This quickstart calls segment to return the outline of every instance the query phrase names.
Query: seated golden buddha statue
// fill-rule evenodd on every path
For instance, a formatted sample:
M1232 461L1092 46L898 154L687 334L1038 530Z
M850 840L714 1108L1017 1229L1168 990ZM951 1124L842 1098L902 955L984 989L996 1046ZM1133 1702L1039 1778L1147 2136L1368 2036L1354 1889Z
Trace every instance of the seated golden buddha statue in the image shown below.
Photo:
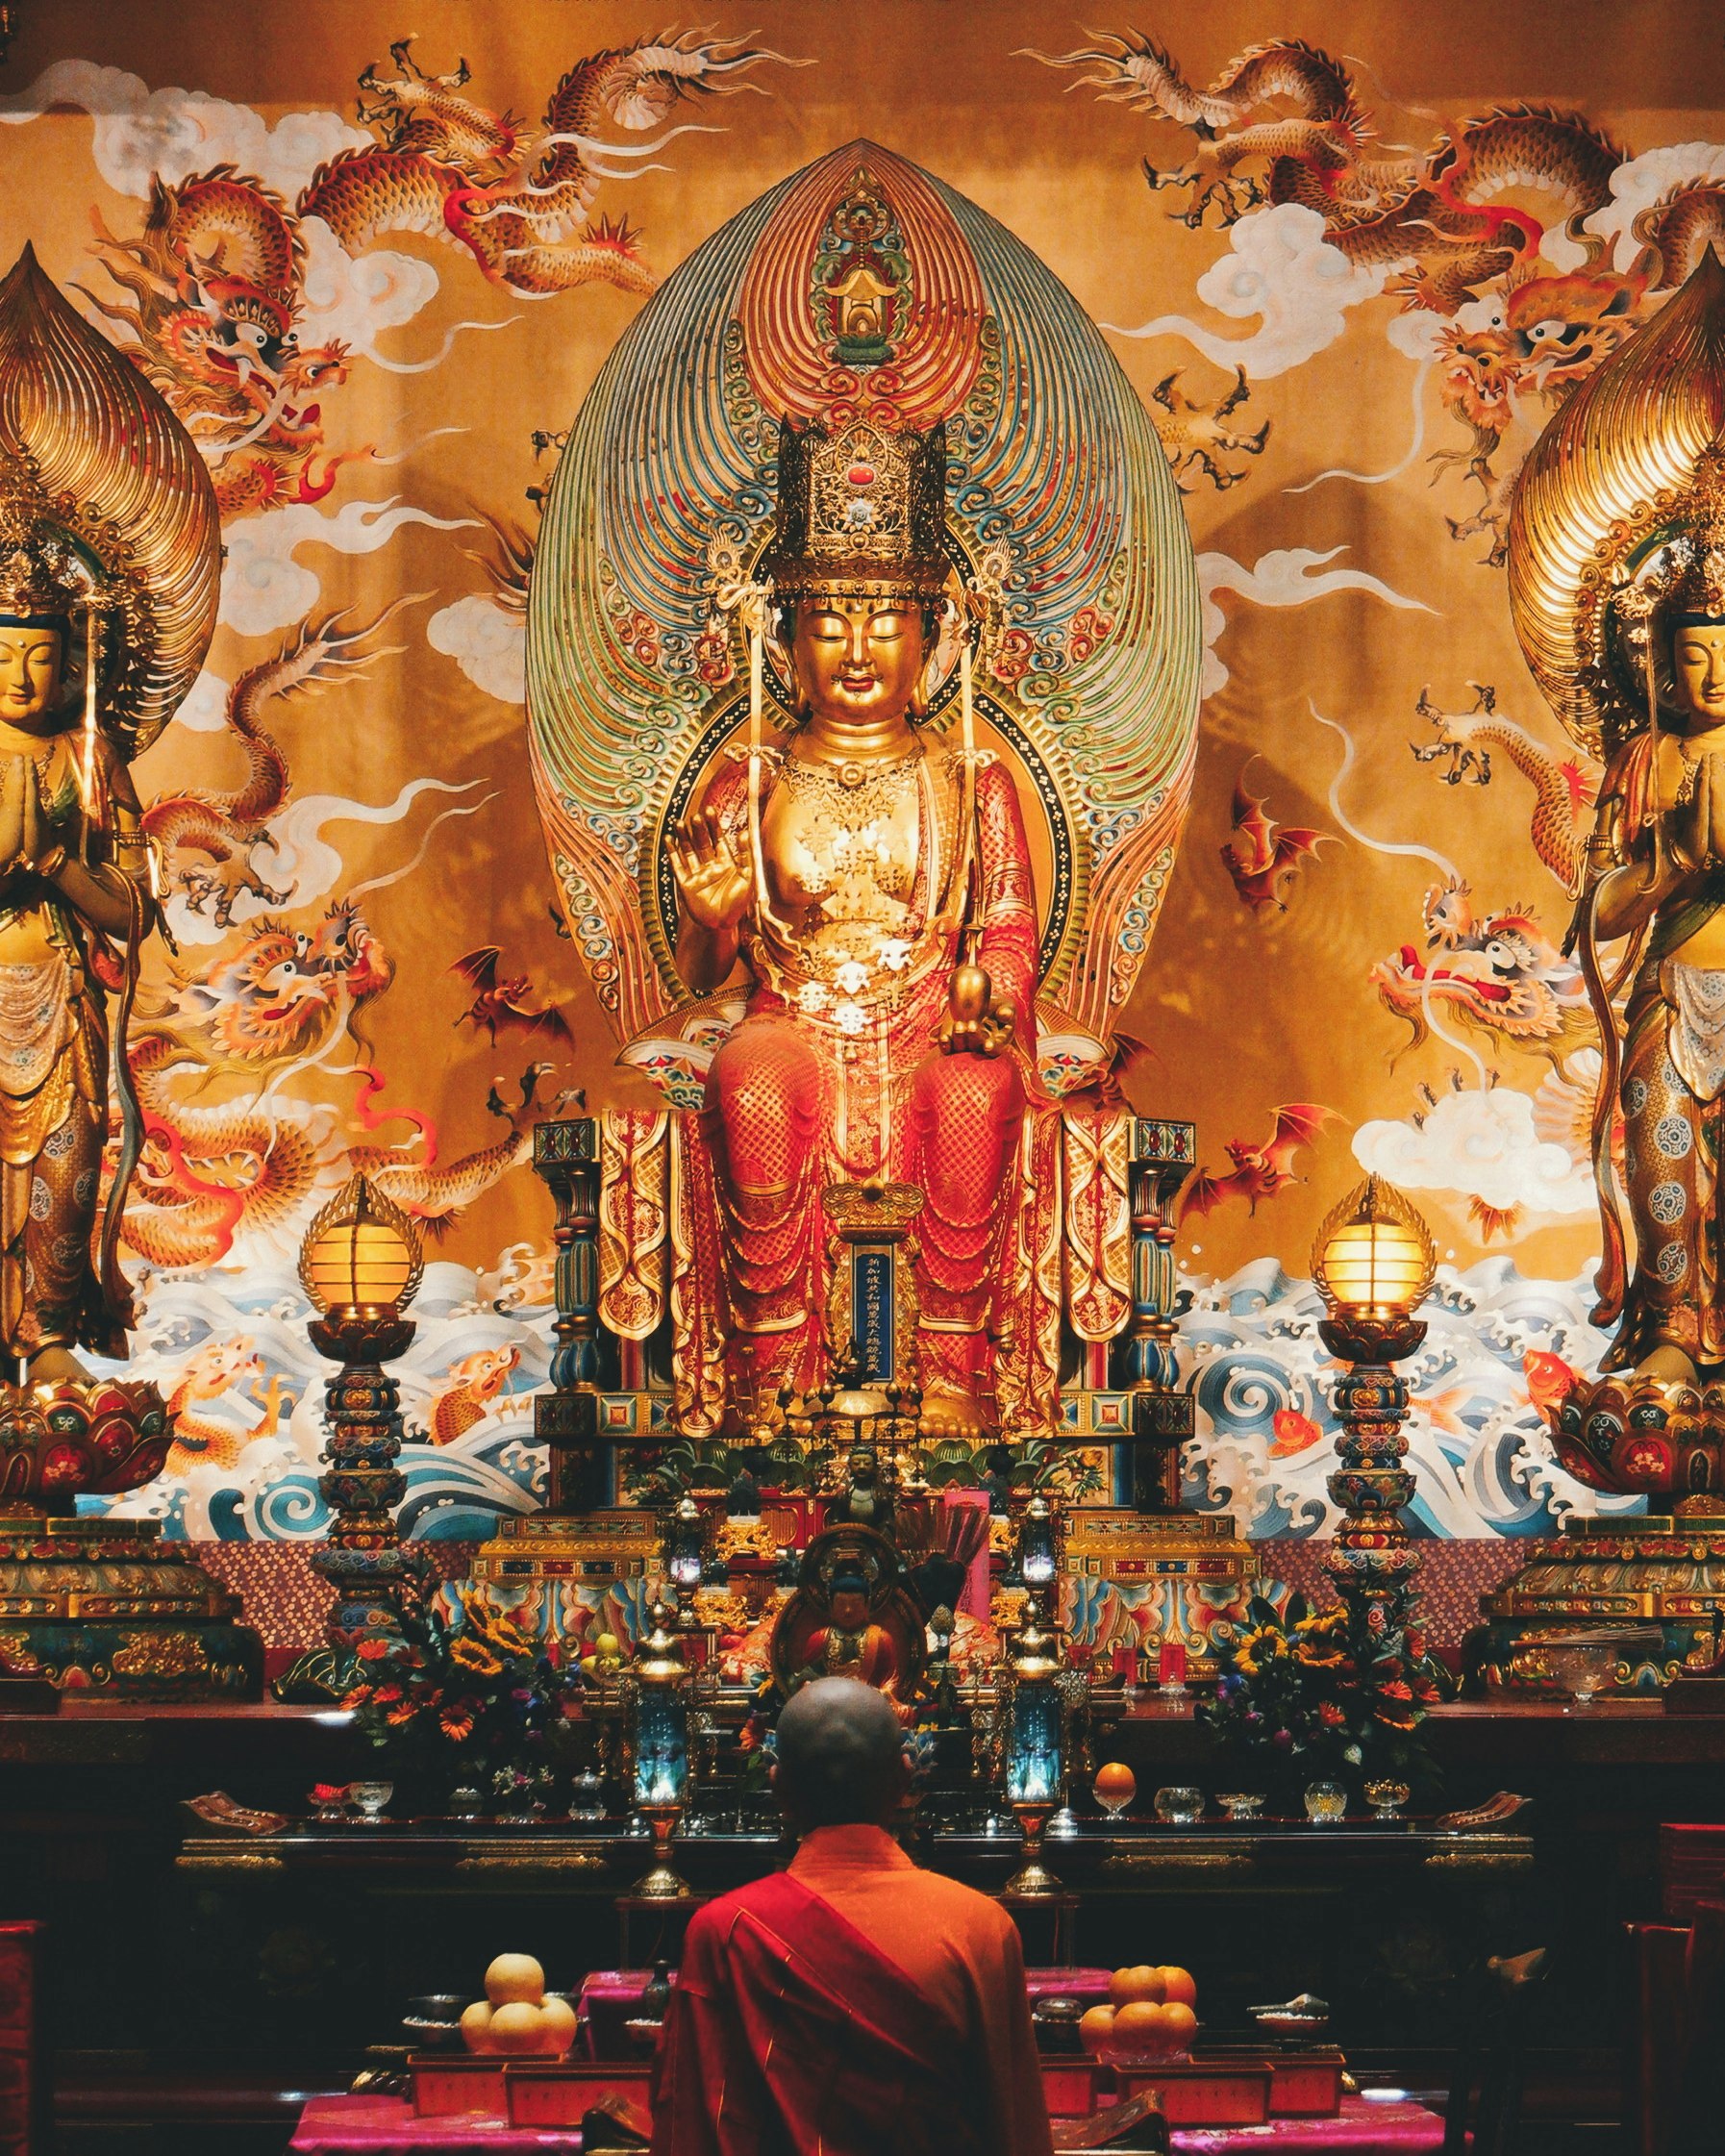
M1108 1346L1133 1323L1133 1182L1139 1148L1183 1147L1176 1127L1132 1117L1114 1076L1118 1037L1158 921L1188 808L1204 646L1194 551L1157 434L1104 340L1044 263L940 181L876 144L852 142L777 184L711 237L643 310L581 407L547 495L529 591L527 701L537 793L561 913L629 1078L595 1119L598 1323L614 1341L633 1435L802 1447L858 1347L864 1384L897 1384L948 1466L970 1460L979 1435L1113 1437ZM912 1185L924 1202L891 1221L892 1352L876 1354L874 1262L832 1191L880 1189L876 1211L908 1206Z
M1003 764L966 740L950 748L919 733L941 633L969 634L950 592L961 588L943 546L945 428L892 434L861 420L841 429L781 429L777 530L765 561L767 622L794 689L795 727L771 743L753 740L723 761L680 826L671 854L681 902L675 964L691 991L718 990L741 968L747 1012L712 1060L702 1125L717 1179L736 1388L812 1390L822 1377L824 1312L810 1291L827 1272L823 1189L832 1182L908 1181L926 1194L914 1234L915 1342L926 1435L972 1439L992 1422L993 1342L1011 1328L1003 1283L1019 1189L1020 1140L1033 1075L1019 1036L1034 1008L1038 923L1030 857L1014 784Z

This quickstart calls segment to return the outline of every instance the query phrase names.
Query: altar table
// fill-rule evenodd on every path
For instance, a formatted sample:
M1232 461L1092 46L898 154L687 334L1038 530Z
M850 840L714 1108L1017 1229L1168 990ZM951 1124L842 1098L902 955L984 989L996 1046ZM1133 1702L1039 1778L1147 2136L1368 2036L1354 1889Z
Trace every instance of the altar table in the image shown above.
M580 2156L579 2132L511 2127L501 2120L467 2118L415 2118L408 2103L389 2097L337 2095L308 2100L288 2156ZM1281 2119L1260 2128L1181 2129L1171 2137L1177 2156L1435 2156L1441 2147L1444 2126L1440 2117L1410 2099L1380 2103L1349 2095L1338 2119Z

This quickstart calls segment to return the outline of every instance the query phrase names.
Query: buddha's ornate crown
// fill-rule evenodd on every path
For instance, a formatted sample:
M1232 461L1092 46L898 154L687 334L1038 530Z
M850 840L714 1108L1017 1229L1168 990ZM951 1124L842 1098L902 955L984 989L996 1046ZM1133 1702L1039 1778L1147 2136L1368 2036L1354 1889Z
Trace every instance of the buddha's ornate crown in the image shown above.
M0 622L53 622L69 624L74 609L95 595L91 576L66 536L43 515L41 502L21 475L0 475ZM15 484L3 484L4 476L13 477Z
M1725 622L1725 445L1715 443L1704 451L1679 514L1685 528L1670 548L1674 578L1663 602L1668 620L1688 615Z
M780 597L790 598L813 592L860 596L908 595L934 600L943 593L953 569L944 542L946 444L943 423L924 433L890 432L859 418L834 432L815 422L799 432L787 420L780 433L778 511L775 534L763 566Z
M1701 453L1690 480L1679 495L1657 545L1645 550L1638 563L1627 549L1612 576L1612 611L1638 668L1644 671L1650 658L1657 659L1655 629L1668 630L1684 619L1725 623L1725 442L1714 442Z

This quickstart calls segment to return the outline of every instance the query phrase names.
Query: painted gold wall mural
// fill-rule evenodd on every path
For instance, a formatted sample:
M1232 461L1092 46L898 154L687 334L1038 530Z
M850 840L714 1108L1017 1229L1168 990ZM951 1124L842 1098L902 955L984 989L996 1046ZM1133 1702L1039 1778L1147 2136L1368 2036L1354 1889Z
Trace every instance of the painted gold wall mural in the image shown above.
M1309 1251L1332 1203L1368 1170L1414 1194L1438 1242L1428 1340L1406 1365L1417 1528L1446 1538L1539 1535L1593 1494L1558 1461L1548 1416L1610 1344L1596 1312L1595 1094L1609 1064L1573 921L1615 735L1555 718L1511 616L1513 501L1535 442L1725 241L1725 147L1639 42L1561 51L1536 22L1450 10L1165 5L1139 18L1036 4L803 0L668 26L620 0L314 7L315 37L252 38L210 0L130 29L72 1L0 73L0 258L33 244L45 277L167 405L203 460L224 548L214 639L189 696L128 768L161 898L128 1025L138 1148L116 1250L138 1310L129 1375L157 1384L178 1421L162 1474L111 1507L190 1539L293 1541L323 1534L321 1381L295 1261L306 1225L357 1170L419 1225L427 1263L403 1385L408 1533L474 1540L543 1492L530 1401L551 1353L550 1205L528 1168L535 1118L579 1100L607 1108L614 1246L650 1259L605 1283L632 1382L662 1383L688 1443L719 1431L723 1383L765 1400L807 1364L818 1325L784 1254L823 1243L822 1164L793 1135L808 1100L885 1129L894 1172L922 1182L919 1126L965 1127L971 1164L1016 1157L1000 1220L937 1181L915 1285L931 1430L962 1450L986 1396L1028 1435L1050 1414L1058 1368L1115 1326L1124 1175L1087 1138L1117 1103L1198 1125L1176 1246L1196 1416L1185 1493L1262 1538L1331 1527L1334 1417ZM902 514L946 538L892 556L921 643L889 719L939 756L851 770L834 721L847 688L792 600L869 584L862 533ZM971 1031L864 1074L845 1041L851 1009ZM710 1308L724 1221L747 1328L721 1341ZM805 902L845 877L852 932L811 929ZM937 1011L964 963L992 976L974 1010ZM712 1068L734 1072L736 1114L692 1117ZM819 774L773 745L796 725L834 749ZM759 955L752 1001L725 984L738 940ZM938 878L912 829L955 840Z

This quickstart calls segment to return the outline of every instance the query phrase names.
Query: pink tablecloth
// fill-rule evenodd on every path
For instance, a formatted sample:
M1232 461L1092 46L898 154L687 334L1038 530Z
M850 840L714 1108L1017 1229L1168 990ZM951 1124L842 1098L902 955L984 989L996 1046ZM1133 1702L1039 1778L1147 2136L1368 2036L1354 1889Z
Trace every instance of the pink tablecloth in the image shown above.
M1171 2136L1176 2156L1431 2156L1441 2149L1445 2123L1440 2117L1414 2101L1375 2102L1357 2096L1344 2096L1341 2116L1331 2119L1278 2119L1265 2126L1251 2128L1181 2128Z
M309 2100L290 2146L290 2156L578 2156L582 2142L577 2132L510 2127L502 2121L472 2118L414 2118L410 2106L396 2099L366 2096L328 2096ZM1181 2129L1172 2136L1177 2156L1432 2156L1442 2147L1443 2120L1412 2100L1382 2104L1347 2096L1338 2119L1278 2120L1263 2128Z
M578 2131L512 2127L502 2120L474 2117L415 2118L409 2103L390 2097L339 2095L313 2097L307 2102L288 2152L292 2156L578 2156L582 2140Z

